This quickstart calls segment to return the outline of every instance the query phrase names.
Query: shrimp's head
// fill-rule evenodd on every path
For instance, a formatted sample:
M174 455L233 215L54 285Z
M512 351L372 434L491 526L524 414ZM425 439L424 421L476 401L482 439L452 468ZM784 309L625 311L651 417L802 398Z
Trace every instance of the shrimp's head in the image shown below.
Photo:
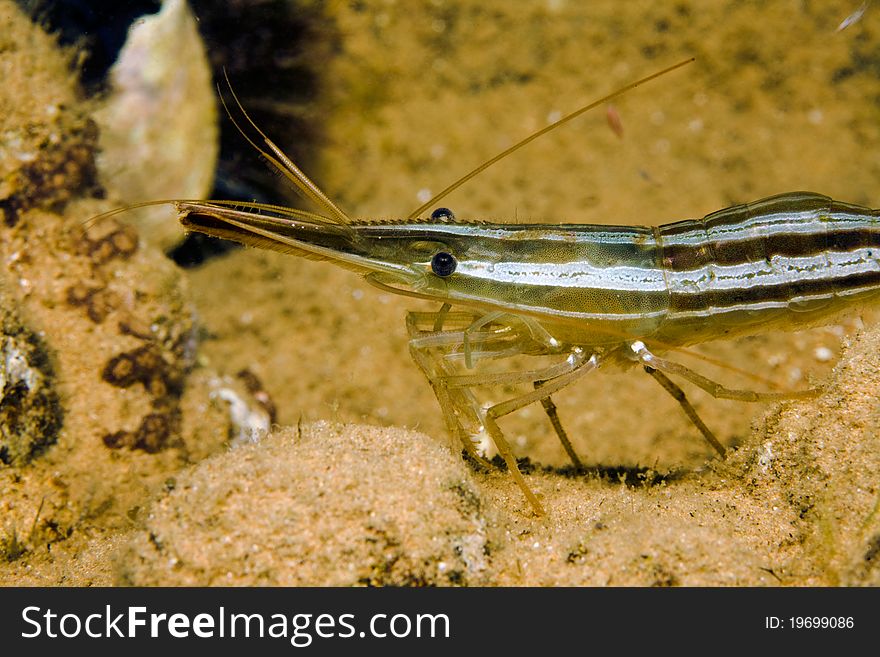
M248 203L237 204L224 201L181 201L175 203L179 220L185 229L239 242L245 245L274 250L311 259L330 261L337 265L363 274L369 282L397 293L440 300L447 297L446 278L455 271L456 258L451 254L452 247L419 224L396 222L376 222L346 223L299 210Z
M266 248L312 259L326 260L364 275L369 283L393 293L444 302L454 302L487 307L503 307L527 293L517 275L522 269L536 267L535 259L547 255L532 245L546 235L548 228L454 221L451 214L436 213L428 220L346 223L303 211L272 206L212 201L176 202L180 221L188 229L262 248Z

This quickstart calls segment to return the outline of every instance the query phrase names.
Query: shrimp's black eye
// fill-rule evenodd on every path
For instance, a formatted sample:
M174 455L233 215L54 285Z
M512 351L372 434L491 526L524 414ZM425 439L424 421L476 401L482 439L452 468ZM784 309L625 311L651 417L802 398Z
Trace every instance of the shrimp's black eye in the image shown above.
M438 252L431 258L431 268L434 274L441 277L447 277L454 273L457 266L457 262L454 256L447 252Z
M435 221L453 221L455 218L453 213L449 208L441 207L434 210L431 214L431 219Z

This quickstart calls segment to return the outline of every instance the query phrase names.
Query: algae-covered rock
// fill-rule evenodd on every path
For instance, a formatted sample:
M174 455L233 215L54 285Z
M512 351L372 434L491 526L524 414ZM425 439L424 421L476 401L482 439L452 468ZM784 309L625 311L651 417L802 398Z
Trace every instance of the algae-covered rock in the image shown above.
M47 446L55 442L62 423L62 413L55 385L55 377L45 344L41 338L22 323L14 310L13 301L5 291L3 281L0 279L0 462L9 465L20 465L26 463L36 454Z
M4 90L0 94L0 221L8 226L16 225L21 213L35 207L61 211L74 197L100 194L95 165L94 154L98 131L82 104L78 103L77 80L71 73L71 52L66 53L57 48L56 39L31 24L12 1L4 0L0 4L0 76ZM52 56L34 56L42 52L51 52Z
M880 407L876 393L880 383L880 332L875 328L856 337L846 348L840 362L825 384L822 396L812 400L799 401L776 407L759 428L760 442L744 453L749 455L738 478L754 486L753 495L763 497L768 508L788 508L796 519L792 531L802 549L786 568L818 585L877 586L880 582L880 488L877 481L880 470Z
M119 202L98 200L82 173L95 162L96 139L80 139L87 127L96 132L88 113L94 104L81 100L73 57L8 0L0 0L0 159L0 277L7 282L0 300L0 367L3 397L0 412L2 462L0 466L0 583L106 583L100 562L80 571L73 564L83 554L114 543L112 533L129 531L133 518L169 477L190 462L222 449L233 429L227 411L211 403L211 371L192 378L198 342L196 318L185 279L172 263L120 217L95 218Z

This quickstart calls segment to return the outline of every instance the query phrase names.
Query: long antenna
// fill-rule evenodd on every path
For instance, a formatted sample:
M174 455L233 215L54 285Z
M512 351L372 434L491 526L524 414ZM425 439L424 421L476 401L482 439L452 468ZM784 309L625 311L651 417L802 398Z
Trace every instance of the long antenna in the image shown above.
M256 150L280 172L295 185L297 189L303 196L328 213L341 223L351 224L352 220L347 214L325 195L323 191L295 165L292 161L259 127L251 118L240 101L233 88L225 69L224 76L229 91L238 109L250 125L263 139L265 143L276 156L271 155L258 146L247 134L232 115L218 86L218 91L223 108L237 130L251 145Z
M605 96L569 114L555 122L537 131L483 163L447 187L421 206L408 215L407 220L418 218L422 213L462 185L500 160L506 157L534 140L550 131L559 127L595 107L622 95L635 88L695 61L694 56L683 61L628 84Z

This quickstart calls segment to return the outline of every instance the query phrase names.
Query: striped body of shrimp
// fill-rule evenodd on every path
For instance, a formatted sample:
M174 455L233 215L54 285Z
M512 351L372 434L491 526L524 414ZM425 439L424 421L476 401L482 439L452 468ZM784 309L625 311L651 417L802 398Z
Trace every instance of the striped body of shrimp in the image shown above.
M680 346L780 328L798 329L823 320L880 288L880 218L877 211L841 203L821 195L803 192L785 194L715 212L701 220L687 220L655 228L634 226L473 224L440 222L354 227L363 243L362 252L375 253L380 242L403 254L422 250L425 258L416 265L428 272L426 279L410 284L412 288L434 299L534 318L558 343L597 347L629 339L652 340L666 346ZM431 275L428 256L444 252L455 258L454 276Z
M682 376L716 396L751 401L789 398L803 393L760 393L728 389L656 354L666 349L714 339L759 333L772 328L795 329L830 321L835 315L880 291L880 225L877 211L835 201L817 194L799 191L725 209L698 220L681 221L656 228L575 224L527 225L457 222L445 208L435 211L432 220L373 223L343 222L294 210L256 212L213 202L178 202L179 217L187 228L253 245L331 261L360 273L381 289L444 303L439 312L413 312L408 317L411 353L435 389L449 428L478 461L471 437L487 430L537 511L542 508L520 475L495 419L530 403L542 400L568 453L580 467L548 396L604 363L640 364L674 395L710 443L723 455L724 450L666 373ZM518 355L559 355L557 364L531 371L481 375L478 361ZM485 409L471 392L475 386L535 383L536 390Z
M428 220L417 218L457 186L551 128L646 81L687 64L683 62L608 95L532 135L475 169L401 222L357 222L344 213L253 124L269 151L252 144L322 210L321 214L272 205L223 201L175 201L181 223L188 229L250 245L328 261L362 274L368 282L386 291L441 303L439 311L407 313L410 354L432 384L448 429L475 461L490 466L475 447L475 436L490 436L534 511L544 513L542 505L521 474L511 449L496 420L534 402L541 402L561 443L577 468L583 468L559 420L551 395L589 372L609 364L641 367L672 395L712 447L723 456L725 450L669 375L680 376L717 397L748 401L778 400L814 395L816 390L782 393L729 389L659 354L664 350L714 339L821 324L880 290L880 226L878 212L806 192L785 194L715 212L699 220L682 221L655 228L574 224L508 224L456 221L451 211L436 207ZM489 373L480 363L523 354L548 356L537 369ZM483 406L473 392L477 386L509 386L530 383L533 389L499 403Z

